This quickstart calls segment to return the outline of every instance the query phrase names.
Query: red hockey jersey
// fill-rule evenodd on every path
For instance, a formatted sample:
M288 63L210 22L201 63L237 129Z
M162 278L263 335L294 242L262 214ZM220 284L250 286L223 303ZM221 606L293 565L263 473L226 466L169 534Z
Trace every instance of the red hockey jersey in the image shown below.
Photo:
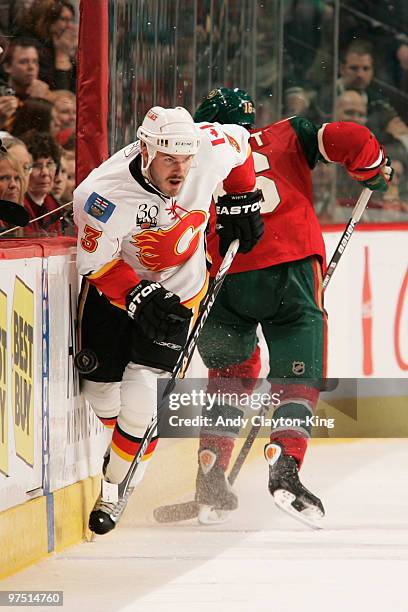
M256 187L262 189L265 199L262 208L265 230L264 236L250 253L237 255L229 273L259 269L316 255L321 259L325 269L325 249L320 225L314 210L311 171L318 161L342 163L353 178L370 178L377 173L383 157L379 143L367 128L351 122L340 122L327 124L318 127L304 117L295 117L277 122L259 130L252 130L250 141L254 159L257 179ZM207 242L215 273L221 262L218 250L218 237L215 232L215 215L213 211ZM233 170L228 179L231 187L237 170Z

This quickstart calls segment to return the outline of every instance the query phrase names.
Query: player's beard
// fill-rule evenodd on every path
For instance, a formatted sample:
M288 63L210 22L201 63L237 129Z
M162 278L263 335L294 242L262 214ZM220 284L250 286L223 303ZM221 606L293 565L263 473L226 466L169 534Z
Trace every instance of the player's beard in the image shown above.
M158 188L160 192L169 197L175 197L180 191L183 185L185 180L185 176L179 175L171 175L163 179L157 177L155 172L149 171L150 178L152 183ZM171 183L171 181L176 179L177 183Z

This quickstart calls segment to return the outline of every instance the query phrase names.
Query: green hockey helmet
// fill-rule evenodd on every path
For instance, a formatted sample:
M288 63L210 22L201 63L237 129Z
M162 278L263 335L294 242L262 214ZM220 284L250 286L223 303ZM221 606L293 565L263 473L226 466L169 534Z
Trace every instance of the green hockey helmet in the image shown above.
M194 118L194 122L202 122L206 121L213 122L215 121L222 124L227 123L234 123L250 129L255 122L255 106L253 101L249 94L244 90L236 88L232 89L221 87L211 91L208 95L195 111Z

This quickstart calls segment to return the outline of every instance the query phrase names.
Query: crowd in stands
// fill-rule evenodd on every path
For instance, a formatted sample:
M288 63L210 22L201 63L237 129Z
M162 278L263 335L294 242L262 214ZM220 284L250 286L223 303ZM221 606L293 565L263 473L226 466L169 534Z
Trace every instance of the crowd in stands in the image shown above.
M318 125L328 121L354 121L367 126L385 146L392 160L396 176L386 194L373 196L362 221L408 221L408 34L408 0L345 0L339 3L332 0L283 0L283 74L277 77L283 81L283 116L305 115ZM59 208L71 201L75 181L76 55L78 40L78 0L0 0L0 179L0 198L23 204L33 219L48 212L57 211L25 227L24 235L75 234L70 207ZM320 164L314 173L315 202L320 221L330 223L347 221L359 194L359 186L338 168ZM340 6L340 14L337 22L335 9ZM333 68L338 58L338 71Z
M16 230L11 236L36 236L75 235L71 206L60 207L71 202L75 179L75 140L76 106L75 86L76 70L76 55L78 35L76 2L65 0L0 0L0 138L2 144L0 150L0 199L12 201L23 205L29 213L30 221L50 212L51 214L29 224L22 230ZM7 225L3 223L0 227L0 233Z
M408 4L407 0L383 0L379 3L372 0L345 0L339 3L340 9L337 22L333 0L289 0L285 3L284 52L284 115L302 114L318 124L330 121L353 121L367 126L384 145L395 169L395 179L390 188L383 196L373 195L362 220L368 222L408 221ZM343 172L321 166L314 174L315 199L321 220L327 222L342 222L350 217L351 211L359 194L358 186ZM337 80L333 82L336 39L339 69Z

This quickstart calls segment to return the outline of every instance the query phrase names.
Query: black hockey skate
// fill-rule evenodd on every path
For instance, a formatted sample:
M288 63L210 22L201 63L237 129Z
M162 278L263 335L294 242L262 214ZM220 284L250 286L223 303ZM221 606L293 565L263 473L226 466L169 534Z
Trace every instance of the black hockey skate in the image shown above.
M129 487L124 498L116 502L106 501L102 499L102 492L99 496L89 517L89 529L100 536L114 529L119 519L123 513L133 489L132 487ZM107 468L110 458L111 444L109 444L104 454L103 460L102 471L103 475L105 476ZM103 480L102 482L102 491L103 489Z
M321 528L321 520L325 513L322 503L318 498L305 488L299 480L297 463L294 457L283 454L283 449L281 445L277 443L270 443L265 446L264 453L269 465L269 477L268 488L277 506L294 517L296 519L315 529Z
M217 462L217 457L216 453L208 449L204 449L199 452L199 465L196 483L196 492L195 501L199 504L198 513L198 519L200 523L205 524L219 523L227 520L230 511L235 510L238 506L238 498L232 489L222 468Z
M114 529L125 509L129 498L135 487L128 487L124 496L124 497L116 502L106 501L102 498L102 493L98 498L90 514L89 521L89 529L96 534L101 535L105 534Z

